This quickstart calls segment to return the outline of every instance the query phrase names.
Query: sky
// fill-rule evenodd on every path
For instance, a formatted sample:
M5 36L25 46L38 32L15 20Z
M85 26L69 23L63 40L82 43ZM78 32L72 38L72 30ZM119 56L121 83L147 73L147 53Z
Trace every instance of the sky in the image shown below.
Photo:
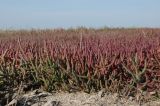
M103 27L160 27L160 0L0 0L0 29L23 29L38 28L42 29L47 28L70 28L83 26L84 27L100 28Z

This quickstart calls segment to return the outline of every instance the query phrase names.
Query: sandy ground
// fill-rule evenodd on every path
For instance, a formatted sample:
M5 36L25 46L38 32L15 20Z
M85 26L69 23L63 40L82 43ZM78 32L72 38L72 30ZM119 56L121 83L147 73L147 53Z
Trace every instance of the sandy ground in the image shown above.
M60 92L49 94L51 93L44 92L34 91L29 93L18 97L14 99L6 106L11 106L17 104L17 106L160 106L160 100L154 101L149 102L140 104L141 103L136 102L135 100L122 98L118 97L118 96L116 93L112 94L105 93L102 91L101 91L97 93L88 94L83 92L70 93L64 92Z

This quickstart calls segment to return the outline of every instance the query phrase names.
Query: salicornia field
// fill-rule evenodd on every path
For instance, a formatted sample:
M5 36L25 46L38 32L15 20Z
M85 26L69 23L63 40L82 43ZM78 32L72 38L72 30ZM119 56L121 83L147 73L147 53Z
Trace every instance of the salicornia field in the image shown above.
M154 92L158 95L160 91L160 29L94 29L90 29L81 28L77 29L70 29L66 30L62 29L52 30L32 30L28 31L24 30L16 31L0 31L0 89L8 89L22 87L25 92L25 90L41 88L47 91L61 90L70 91L83 91L87 92L98 91L102 89L106 89L106 91L113 92L120 92L124 95L134 95L140 93L147 92L145 93Z

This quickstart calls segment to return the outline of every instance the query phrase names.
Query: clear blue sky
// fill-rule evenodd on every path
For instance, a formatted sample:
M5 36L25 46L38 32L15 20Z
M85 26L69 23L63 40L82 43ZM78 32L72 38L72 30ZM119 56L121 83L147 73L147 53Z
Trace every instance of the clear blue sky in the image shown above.
M112 27L160 27L160 0L0 0L0 29L17 28L57 28L61 27L65 28L81 26L91 27L95 27L96 28L105 26Z

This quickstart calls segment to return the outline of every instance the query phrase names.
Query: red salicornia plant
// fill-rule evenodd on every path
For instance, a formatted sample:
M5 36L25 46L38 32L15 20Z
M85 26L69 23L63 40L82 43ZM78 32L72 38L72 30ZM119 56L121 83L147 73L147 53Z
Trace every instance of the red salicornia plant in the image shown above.
M81 28L79 29L73 29L65 30L61 29L53 30L43 30L21 31L9 31L1 32L0 37L0 89L8 89L11 87L16 87L21 84L25 90L30 89L42 88L48 91L57 90L65 90L69 91L76 90L82 90L88 92L97 91L104 88L109 91L114 92L123 92L124 95L133 95L137 94L137 92L141 93L146 92L153 92L160 93L160 29L98 29L100 30L90 29Z

